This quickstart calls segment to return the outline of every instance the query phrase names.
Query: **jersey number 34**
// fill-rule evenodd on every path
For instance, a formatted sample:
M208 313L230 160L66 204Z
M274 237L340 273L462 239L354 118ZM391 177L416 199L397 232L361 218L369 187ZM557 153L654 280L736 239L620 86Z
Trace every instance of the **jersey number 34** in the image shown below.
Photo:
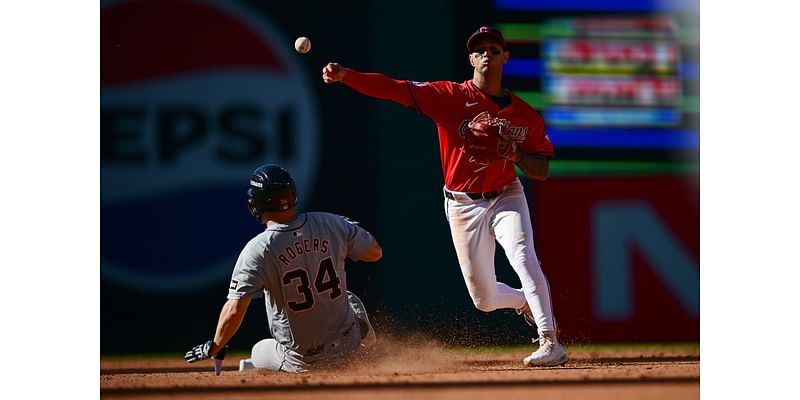
M286 272L283 276L282 281L284 285L292 285L294 281L299 281L296 285L296 289L297 293L303 296L302 301L288 301L288 306L292 311L299 312L312 308L315 302L316 297L311 288L308 273L305 269L300 268ZM330 291L329 296L331 301L342 295L341 282L340 278L337 276L332 257L328 257L320 261L319 267L314 282L314 288L318 294Z

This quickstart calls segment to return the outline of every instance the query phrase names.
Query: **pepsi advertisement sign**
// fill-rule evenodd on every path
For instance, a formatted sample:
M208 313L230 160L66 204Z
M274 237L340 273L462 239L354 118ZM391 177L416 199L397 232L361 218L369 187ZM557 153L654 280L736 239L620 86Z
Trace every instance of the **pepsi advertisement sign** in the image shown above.
M214 285L228 278L241 248L260 228L247 212L245 195L251 171L265 163L281 164L291 171L303 198L311 197L318 164L319 123L315 97L308 77L303 74L290 40L264 17L232 1L139 0L101 2L101 278L139 291L169 293L193 290Z

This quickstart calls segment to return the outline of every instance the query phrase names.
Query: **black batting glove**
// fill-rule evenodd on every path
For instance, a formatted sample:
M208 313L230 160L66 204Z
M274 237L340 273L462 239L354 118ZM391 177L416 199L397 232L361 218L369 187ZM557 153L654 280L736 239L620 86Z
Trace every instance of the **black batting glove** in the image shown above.
M198 361L205 360L211 358L210 351L214 340L210 340L206 342L193 347L190 351L186 352L184 357L189 363L193 363ZM228 346L224 346L216 355L212 357L217 360L223 360Z

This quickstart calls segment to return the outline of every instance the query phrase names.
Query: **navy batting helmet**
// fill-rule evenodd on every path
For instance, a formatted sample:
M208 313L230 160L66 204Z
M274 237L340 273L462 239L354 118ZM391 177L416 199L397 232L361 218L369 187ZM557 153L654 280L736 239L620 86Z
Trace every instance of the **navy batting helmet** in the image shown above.
M261 222L261 214L266 211L283 211L293 208L297 203L297 197L295 183L291 175L288 170L280 166L272 164L268 164L259 167L254 171L250 179L248 192L248 207L251 213L257 220Z

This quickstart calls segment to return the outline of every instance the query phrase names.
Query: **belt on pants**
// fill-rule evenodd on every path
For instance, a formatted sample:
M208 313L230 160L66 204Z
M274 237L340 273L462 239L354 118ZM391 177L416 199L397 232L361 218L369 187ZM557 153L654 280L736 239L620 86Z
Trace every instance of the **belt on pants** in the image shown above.
M470 192L462 193L452 192L445 190L445 197L452 200L456 200L463 199L463 195L472 200L489 200L494 198L498 196L502 191L497 190L486 192Z
M308 357L316 355L322 353L325 349L325 344L312 348L310 349L305 353L306 358L307 357ZM351 331L355 325L355 320L348 329L343 332L342 332L341 336L346 337Z

